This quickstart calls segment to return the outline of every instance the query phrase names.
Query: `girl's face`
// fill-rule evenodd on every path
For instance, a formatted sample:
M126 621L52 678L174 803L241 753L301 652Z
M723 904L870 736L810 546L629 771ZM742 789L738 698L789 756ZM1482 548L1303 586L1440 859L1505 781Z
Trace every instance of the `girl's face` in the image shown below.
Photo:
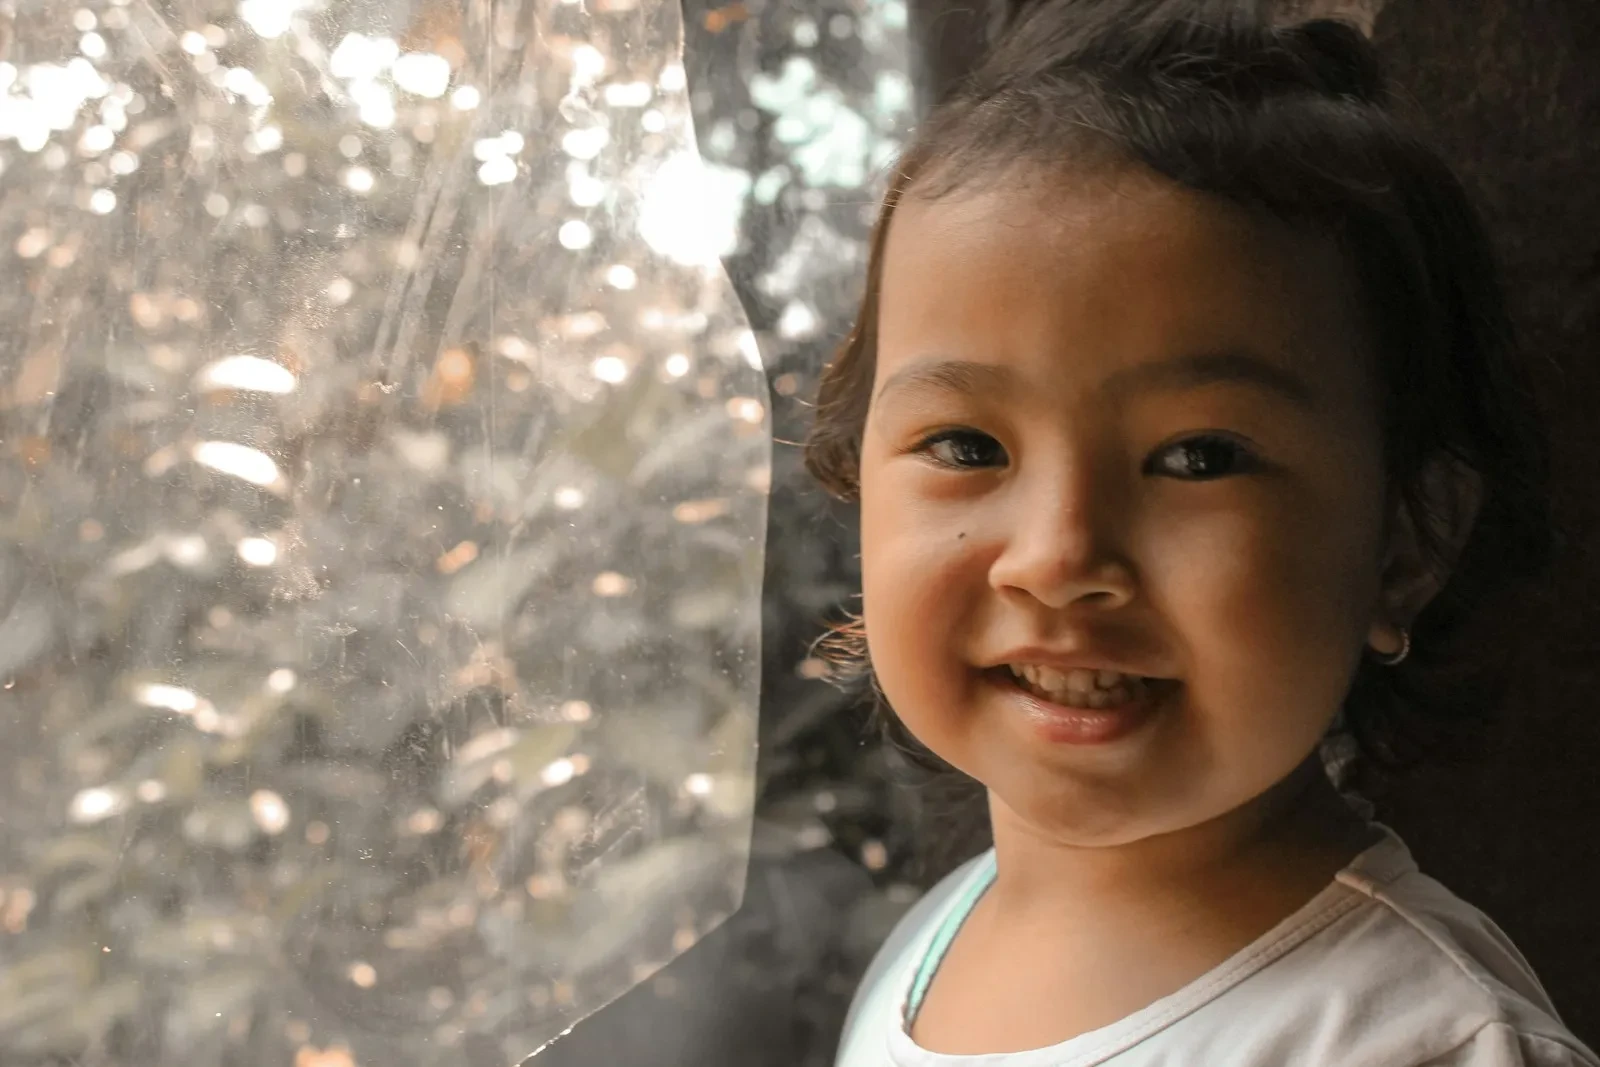
M1313 752L1344 699L1365 643L1392 632L1380 608L1385 542L1385 479L1368 348L1344 265L1334 249L1157 179L1127 172L1103 181L1012 181L933 202L908 197L896 211L883 262L876 370L860 465L864 610L871 659L886 698L909 729L942 758L987 785L993 801L1068 843L1118 844L1199 824L1240 807L1286 777ZM1156 680L1120 710L1073 713L1058 700L1069 669L1100 667ZM1031 664L1062 671L1019 685L1008 667Z

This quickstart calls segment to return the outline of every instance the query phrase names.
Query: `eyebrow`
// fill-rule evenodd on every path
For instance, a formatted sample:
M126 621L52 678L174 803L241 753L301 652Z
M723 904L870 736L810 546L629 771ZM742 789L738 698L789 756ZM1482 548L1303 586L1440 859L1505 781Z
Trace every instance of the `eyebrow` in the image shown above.
M908 364L892 374L878 391L875 402L880 402L892 392L901 391L913 393L944 392L972 395L984 392L1003 392L1015 383L1016 373L1008 366L964 360L935 358L922 360Z
M1100 388L1110 397L1146 392L1176 392L1217 384L1245 384L1270 392L1306 409L1317 408L1315 393L1297 374L1245 351L1229 351L1195 354L1123 368L1107 378ZM951 392L966 395L1013 390L1019 386L1018 374L1009 366L967 360L934 358L908 364L890 376L876 395L879 402L892 392Z

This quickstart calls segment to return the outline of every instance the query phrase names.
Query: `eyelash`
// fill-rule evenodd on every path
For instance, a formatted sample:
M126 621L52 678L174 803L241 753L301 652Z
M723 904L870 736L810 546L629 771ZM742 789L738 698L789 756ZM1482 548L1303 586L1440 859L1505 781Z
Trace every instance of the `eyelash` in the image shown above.
M1183 438L1158 450L1144 466L1145 472L1187 481L1210 481L1233 475L1253 472L1261 467L1259 457L1246 443L1230 435L1212 432L1197 434ZM1178 451L1224 445L1231 453L1232 468L1215 474L1189 477L1157 469L1161 458ZM933 462L952 470L965 471L988 469L1000 464L964 463L943 458L933 451L938 445L981 439L993 445L1004 457L1004 448L990 435L970 429L950 429L930 435L916 446L915 452L928 456Z

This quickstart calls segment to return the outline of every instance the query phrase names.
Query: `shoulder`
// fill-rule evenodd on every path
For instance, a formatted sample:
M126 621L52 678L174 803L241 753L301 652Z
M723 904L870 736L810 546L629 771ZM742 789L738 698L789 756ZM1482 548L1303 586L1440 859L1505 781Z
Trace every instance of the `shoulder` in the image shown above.
M1365 854L1338 877L1341 883L1365 899L1354 924L1352 949L1367 941L1387 954L1394 965L1394 980L1409 986L1448 988L1454 1007L1478 1011L1486 1024L1524 1022L1531 1025L1558 1024L1550 999L1527 960L1491 918L1418 869L1402 842L1391 834L1384 843Z
M1400 839L1391 834L1339 875L1333 921L1255 978L1243 1000L1262 995L1294 1019L1289 1029L1305 1035L1318 1052L1303 1062L1392 1064L1401 1067L1600 1067L1600 1060L1567 1030L1527 961L1488 916L1418 870Z
M989 853L984 852L966 862L946 876L917 900L898 921L880 947L856 988L843 1030L838 1063L845 1066L854 1063L853 1050L869 1049L863 1062L880 1063L888 1028L898 1024L900 986L920 947L926 944L940 918Z
M1437 1056L1407 1067L1593 1067L1600 1062L1592 1053L1574 1040L1523 1032L1505 1022L1493 1022L1480 1028L1461 1044Z

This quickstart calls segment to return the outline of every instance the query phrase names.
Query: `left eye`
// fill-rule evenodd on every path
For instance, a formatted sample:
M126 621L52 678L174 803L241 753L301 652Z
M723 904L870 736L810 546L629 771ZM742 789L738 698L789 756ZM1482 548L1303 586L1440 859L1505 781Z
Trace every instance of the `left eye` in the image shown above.
M1254 466L1255 456L1244 444L1227 437L1211 435L1185 439L1157 453L1150 462L1156 474L1180 479L1197 481L1214 479L1245 472Z
M955 429L933 435L920 443L917 450L943 466L959 470L985 469L1003 465L1008 460L1004 447L990 435L975 430Z

